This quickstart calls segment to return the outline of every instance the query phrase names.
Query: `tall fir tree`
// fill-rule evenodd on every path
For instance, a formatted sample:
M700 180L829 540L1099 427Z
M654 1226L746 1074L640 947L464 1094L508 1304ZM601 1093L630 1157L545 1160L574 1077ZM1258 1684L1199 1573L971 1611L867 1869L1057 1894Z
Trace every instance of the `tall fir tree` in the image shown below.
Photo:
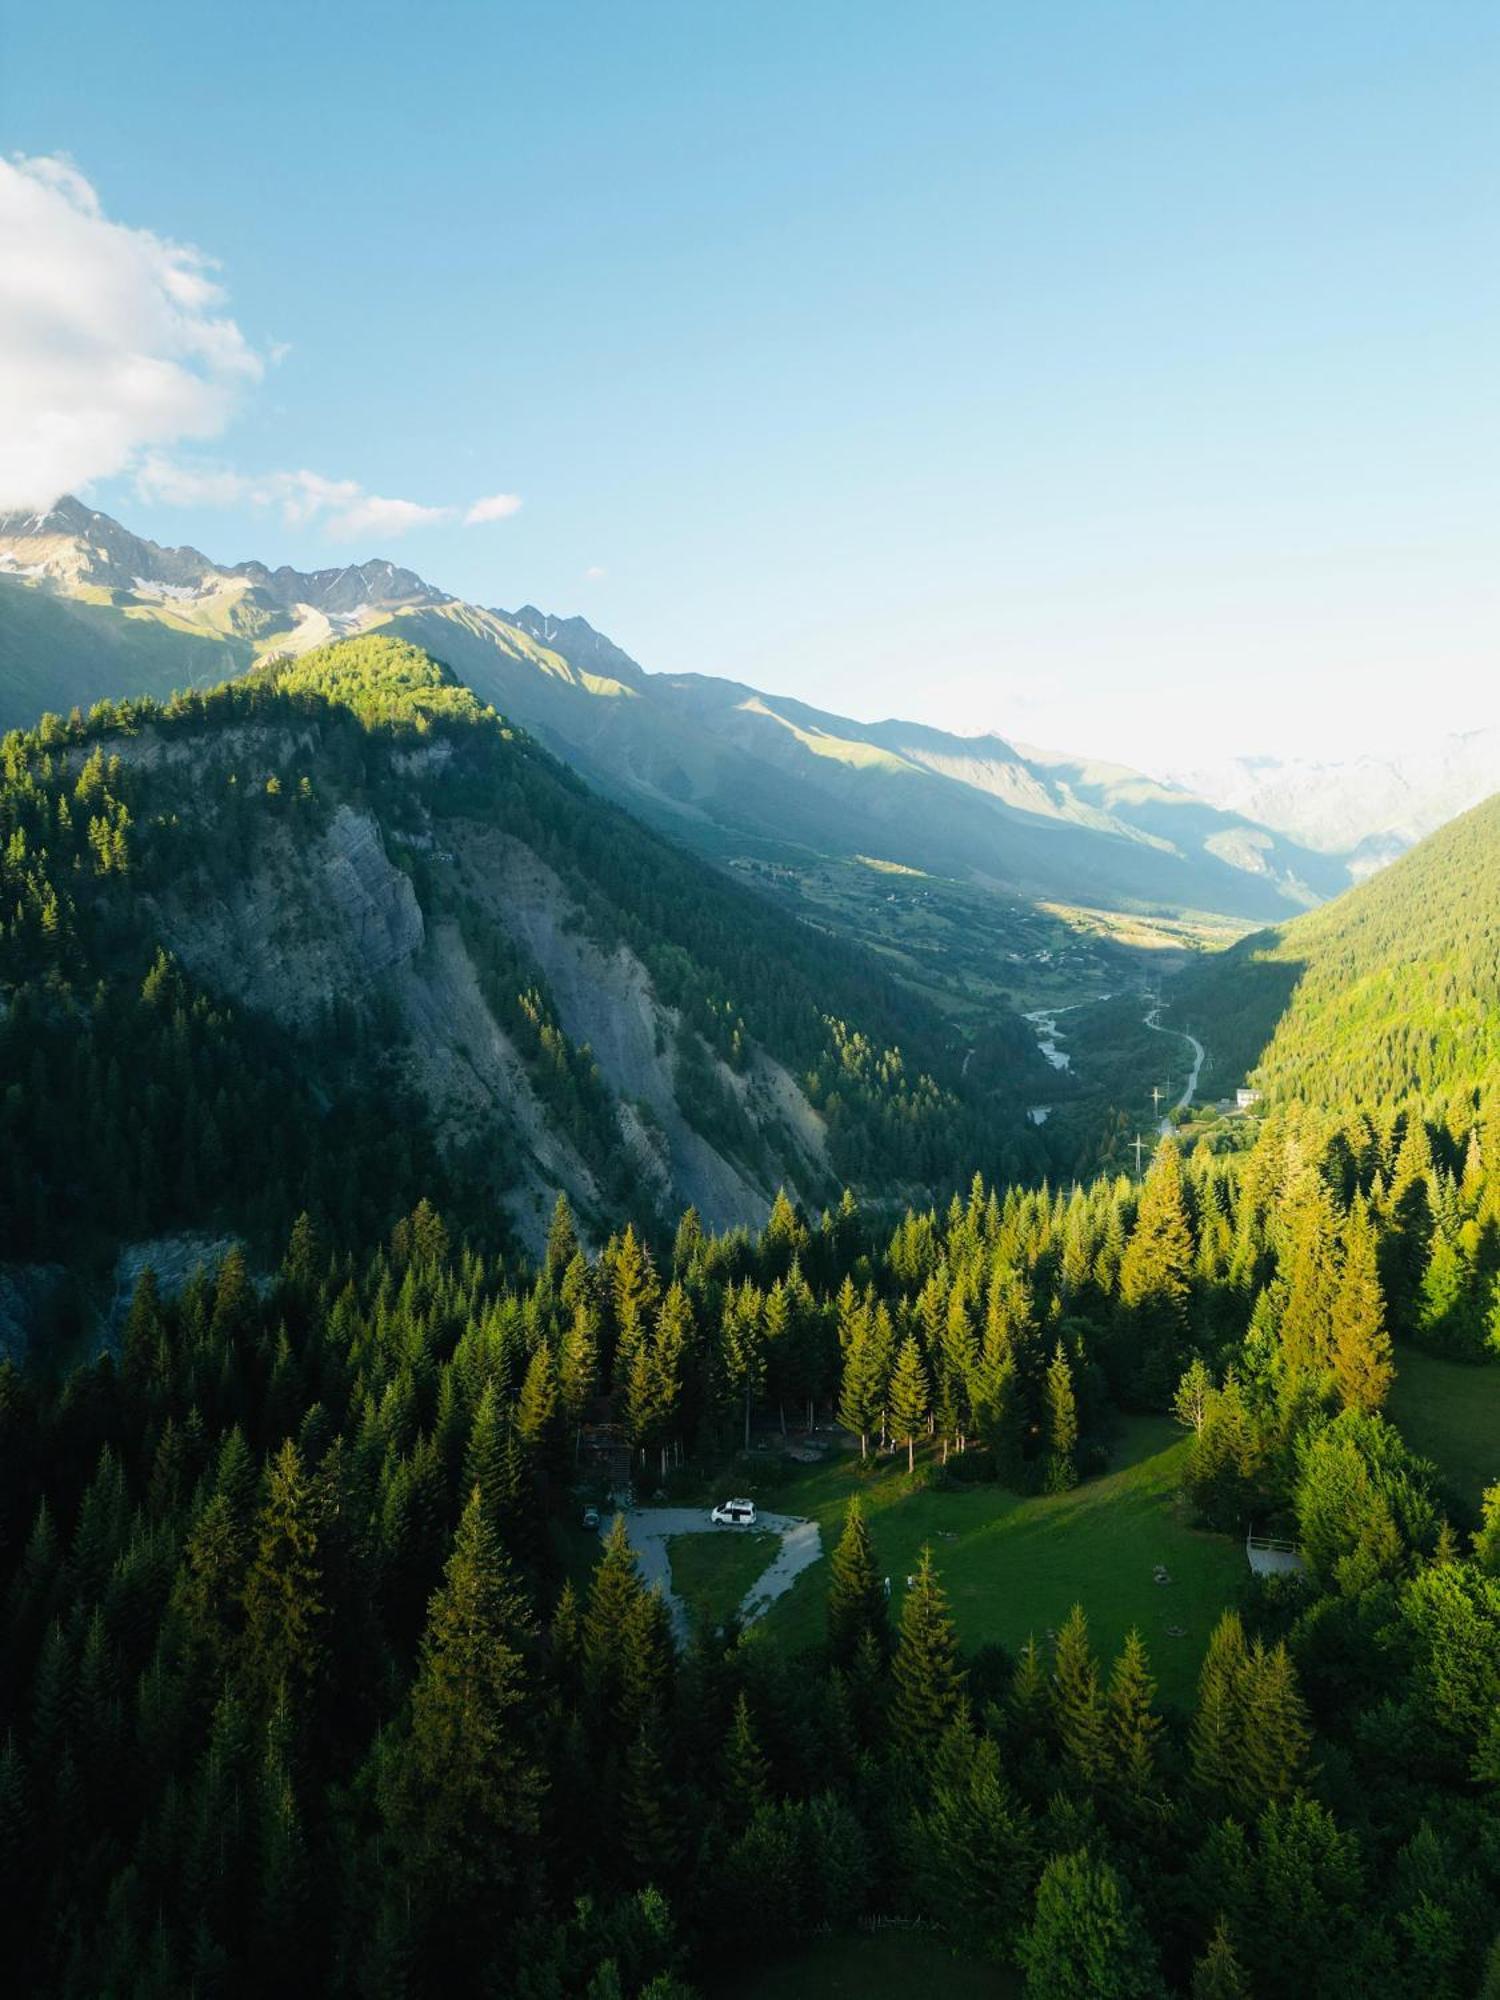
M836 1664L846 1669L852 1666L863 1635L870 1634L883 1654L888 1644L888 1607L884 1586L861 1500L856 1495L848 1504L844 1526L830 1562L827 1619L830 1656Z
M892 1668L893 1692L889 1720L892 1745L915 1769L935 1750L959 1703L966 1674L959 1664L957 1638L929 1548L923 1549L911 1584L903 1600Z

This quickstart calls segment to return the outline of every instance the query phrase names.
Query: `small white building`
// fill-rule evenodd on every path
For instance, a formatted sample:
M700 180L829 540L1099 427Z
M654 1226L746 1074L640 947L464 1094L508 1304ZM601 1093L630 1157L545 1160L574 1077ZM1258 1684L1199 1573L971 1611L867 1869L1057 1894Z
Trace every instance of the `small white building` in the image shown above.
M1250 1109L1261 1100L1262 1094L1259 1090L1242 1086L1236 1090L1235 1101L1237 1110L1244 1111Z

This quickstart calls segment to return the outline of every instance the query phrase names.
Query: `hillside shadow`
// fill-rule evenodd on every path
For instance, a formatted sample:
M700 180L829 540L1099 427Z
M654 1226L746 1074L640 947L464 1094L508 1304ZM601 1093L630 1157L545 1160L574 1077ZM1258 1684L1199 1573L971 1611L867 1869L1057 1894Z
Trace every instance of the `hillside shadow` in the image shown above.
M1228 950L1185 969L1173 987L1172 1025L1191 1029L1206 1045L1205 1079L1214 1094L1231 1089L1255 1069L1288 1008L1307 967L1307 960L1268 956L1279 939L1274 930L1253 934Z

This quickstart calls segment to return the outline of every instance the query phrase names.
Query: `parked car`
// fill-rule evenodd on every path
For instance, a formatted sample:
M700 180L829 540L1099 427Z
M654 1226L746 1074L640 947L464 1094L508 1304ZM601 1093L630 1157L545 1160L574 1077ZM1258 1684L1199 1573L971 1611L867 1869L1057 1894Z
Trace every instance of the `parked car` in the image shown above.
M755 1526L756 1512L753 1502L748 1499L730 1499L721 1503L712 1510L711 1520L714 1524L736 1526Z
M598 1531L600 1524L600 1513L596 1507L590 1506L583 1509L582 1520L582 1527L589 1531Z

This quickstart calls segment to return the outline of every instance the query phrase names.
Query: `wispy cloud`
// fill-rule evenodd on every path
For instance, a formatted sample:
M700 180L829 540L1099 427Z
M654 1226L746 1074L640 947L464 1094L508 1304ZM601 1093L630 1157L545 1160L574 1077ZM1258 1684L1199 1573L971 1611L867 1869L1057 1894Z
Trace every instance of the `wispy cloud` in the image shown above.
M592 582L604 579L607 574L606 568L599 565L591 565L584 571L584 580Z
M416 528L458 519L461 510L457 506L435 505L369 492L356 481L334 479L307 469L248 476L224 466L188 462L154 452L146 457L136 473L136 489L144 500L182 507L246 506L277 509L289 526L318 525L333 540L346 541L367 537L392 539Z
M469 506L464 517L466 525L477 525L511 518L521 509L522 499L518 494L502 492L478 499Z
M264 366L225 307L213 262L198 250L107 219L95 189L65 158L19 156L0 165L0 507L46 506L62 492L129 468L144 448L220 434L245 390L261 378Z

